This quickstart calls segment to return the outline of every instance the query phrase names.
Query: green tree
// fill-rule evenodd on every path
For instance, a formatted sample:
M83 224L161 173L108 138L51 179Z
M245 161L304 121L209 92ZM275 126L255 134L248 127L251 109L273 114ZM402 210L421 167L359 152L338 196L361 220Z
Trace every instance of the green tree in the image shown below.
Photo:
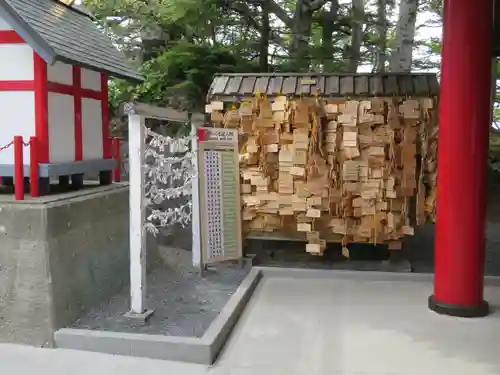
M131 86L121 81L111 82L113 109L122 101L133 99L146 101L157 104L200 110L213 75L218 72L279 71L323 71L327 72L356 71L360 65L372 64L374 70L383 71L392 56L390 51L398 48L395 20L393 14L394 0L84 0L86 7L93 13L115 42L139 67L145 78L143 85ZM439 0L420 0L420 7L439 9ZM431 51L436 50L437 41L425 41L425 46ZM427 63L423 59L413 61L414 66L423 66ZM406 58L409 50L405 43L400 43L404 48ZM404 32L415 33L407 27Z

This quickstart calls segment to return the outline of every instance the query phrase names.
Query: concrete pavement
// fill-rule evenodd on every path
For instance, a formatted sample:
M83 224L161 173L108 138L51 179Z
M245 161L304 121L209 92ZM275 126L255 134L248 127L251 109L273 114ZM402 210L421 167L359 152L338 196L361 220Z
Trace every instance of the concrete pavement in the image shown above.
M0 344L0 374L46 375L141 375L145 374L152 375L163 375L167 374L180 375L199 375L206 374L207 370L206 366L166 361L120 356L116 356L97 353L59 349L54 350L7 344Z
M427 309L427 298L432 292L432 283L428 281L382 281L328 278L313 279L271 278L264 277L240 320L217 365L228 369L241 368L252 369L251 373L269 374L374 375L419 375L423 374L486 375L500 374L500 311L482 319L461 319L437 315ZM500 305L500 287L486 287L486 297L493 307Z
M439 375L443 374L464 375L496 375L500 373L500 311L484 319L462 319L440 316L427 310L427 297L432 291L432 283L428 281L382 281L328 278L315 279L273 278L264 277L246 309L219 359L213 367L197 365L58 349L54 350L0 344L0 374L68 375L156 374L195 375L201 374L218 375L304 375ZM500 287L486 287L486 297L493 307L500 306Z

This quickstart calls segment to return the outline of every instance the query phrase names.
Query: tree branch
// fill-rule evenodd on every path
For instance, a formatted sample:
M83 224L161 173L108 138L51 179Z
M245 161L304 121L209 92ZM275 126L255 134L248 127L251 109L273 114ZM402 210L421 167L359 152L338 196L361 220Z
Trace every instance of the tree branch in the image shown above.
M284 9L273 0L269 0L268 7L269 7L269 11L277 16L287 27L291 28L292 24L292 18L288 15Z
M291 28L292 24L292 19L282 7L273 0L269 0L267 5L270 13L272 13L282 21L287 27ZM245 7L249 13L251 11L247 3L247 2L236 0L223 0L224 3L232 9L241 12ZM250 3L256 5L262 6L264 1L262 0L255 0Z
M262 29L262 25L257 21L258 17L250 8L246 3L239 1L233 1L229 3L230 7L244 18L246 22L254 28L260 33ZM270 33L270 38L277 43L284 45L285 43L282 37L277 34L271 30Z
M306 2L308 10L313 11L319 10L321 8L330 0L312 0L307 3Z

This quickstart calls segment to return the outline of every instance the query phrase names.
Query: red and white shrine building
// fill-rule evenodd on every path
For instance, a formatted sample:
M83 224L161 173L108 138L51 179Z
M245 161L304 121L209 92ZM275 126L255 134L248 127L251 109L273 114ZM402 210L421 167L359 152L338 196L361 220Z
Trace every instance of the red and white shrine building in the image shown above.
M108 79L110 75L137 81L141 79L134 69L128 66L125 57L97 27L88 14L54 0L0 0L0 112L2 116L0 122L0 149L14 140L14 136L22 136L25 143L30 141L30 137L36 137L36 158L39 164L39 176L46 179L64 176L81 176L86 173L108 172L114 168L109 130L108 97ZM14 153L11 148L0 151L0 176L14 176ZM30 147L23 147L25 177L29 175Z

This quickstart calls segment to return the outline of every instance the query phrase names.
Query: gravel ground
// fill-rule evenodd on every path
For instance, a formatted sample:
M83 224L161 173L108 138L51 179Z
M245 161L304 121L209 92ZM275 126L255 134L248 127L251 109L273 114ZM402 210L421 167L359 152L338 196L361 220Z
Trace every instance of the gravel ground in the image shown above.
M243 269L237 265L220 265L207 271L204 278L200 277L199 272L191 267L191 252L176 248L161 246L160 251L164 263L159 266L147 277L147 308L154 308L154 313L146 323L128 319L123 316L129 309L129 288L124 290L105 304L83 316L73 324L72 328L137 333L190 337L201 337L235 291L249 270Z

